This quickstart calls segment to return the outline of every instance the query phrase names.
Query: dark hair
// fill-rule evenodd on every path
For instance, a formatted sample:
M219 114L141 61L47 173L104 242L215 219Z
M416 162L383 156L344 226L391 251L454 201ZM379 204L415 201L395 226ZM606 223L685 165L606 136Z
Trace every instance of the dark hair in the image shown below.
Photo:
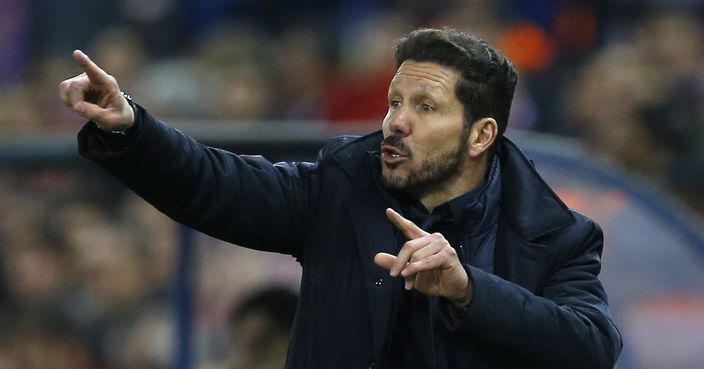
M273 327L281 332L290 332L294 319L297 307L298 295L293 291L286 287L276 286L269 286L254 291L250 294L241 302L230 311L230 322L235 323L242 320L251 314L256 313L261 313L265 315L273 325Z
M401 38L395 46L395 56L397 69L406 59L421 62L433 62L457 70L461 76L455 91L457 97L464 106L466 123L470 126L478 119L489 117L495 119L498 125L499 135L503 134L506 128L514 92L518 79L518 75L511 63L506 57L476 36L450 28L441 29L418 29Z

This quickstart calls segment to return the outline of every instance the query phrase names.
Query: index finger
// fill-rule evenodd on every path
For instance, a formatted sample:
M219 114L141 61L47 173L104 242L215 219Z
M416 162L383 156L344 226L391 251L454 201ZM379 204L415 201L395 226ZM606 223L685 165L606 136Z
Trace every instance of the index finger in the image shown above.
M74 60L78 63L86 74L89 80L94 83L108 83L108 74L103 70L96 64L84 53L80 50L75 50L73 53Z
M391 208L386 208L386 214L390 221L410 239L414 239L422 237L429 233L423 230L411 221L405 218Z

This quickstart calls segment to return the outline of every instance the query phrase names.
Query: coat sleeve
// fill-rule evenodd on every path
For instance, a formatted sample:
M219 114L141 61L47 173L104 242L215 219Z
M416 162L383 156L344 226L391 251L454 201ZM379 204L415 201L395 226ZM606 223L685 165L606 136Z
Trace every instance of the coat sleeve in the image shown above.
M456 310L446 303L443 313L446 322L452 330L458 331L476 341L491 345L506 353L507 357L529 368L567 368L600 369L613 368L622 347L622 338L614 323L607 301L606 294L598 277L601 265L600 259L603 246L603 234L595 223L587 220L585 236L566 249L572 250L548 277L545 287L539 296L518 285L469 265L465 266L474 284L474 297L466 309Z
M91 122L87 123L79 133L78 138L80 154L94 161L159 210L178 222L214 237L250 248L290 254L300 258L302 241L306 228L307 211L316 191L317 165L312 163L271 163L260 156L240 156L221 150L204 146L183 133L160 122L135 103L136 125L125 135L104 134Z

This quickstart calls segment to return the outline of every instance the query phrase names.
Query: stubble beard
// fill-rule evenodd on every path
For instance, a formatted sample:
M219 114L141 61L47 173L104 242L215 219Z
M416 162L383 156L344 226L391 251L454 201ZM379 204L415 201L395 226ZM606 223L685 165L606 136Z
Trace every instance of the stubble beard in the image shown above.
M411 163L402 163L393 167L387 164L382 162L382 169L381 178L383 186L388 189L408 193L426 192L459 174L459 169L464 161L464 153L466 152L468 132L463 132L455 148L426 157L420 165L416 167L411 167L406 174L399 173L395 173L395 169L401 165Z

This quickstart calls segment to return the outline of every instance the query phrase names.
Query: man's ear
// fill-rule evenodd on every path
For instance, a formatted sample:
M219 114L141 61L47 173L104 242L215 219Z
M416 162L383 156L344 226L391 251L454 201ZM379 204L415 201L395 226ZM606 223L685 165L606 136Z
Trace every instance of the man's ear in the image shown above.
M493 118L487 117L475 121L470 130L468 146L468 152L471 158L476 158L480 156L489 149L496 139L498 132L498 126L496 121Z

